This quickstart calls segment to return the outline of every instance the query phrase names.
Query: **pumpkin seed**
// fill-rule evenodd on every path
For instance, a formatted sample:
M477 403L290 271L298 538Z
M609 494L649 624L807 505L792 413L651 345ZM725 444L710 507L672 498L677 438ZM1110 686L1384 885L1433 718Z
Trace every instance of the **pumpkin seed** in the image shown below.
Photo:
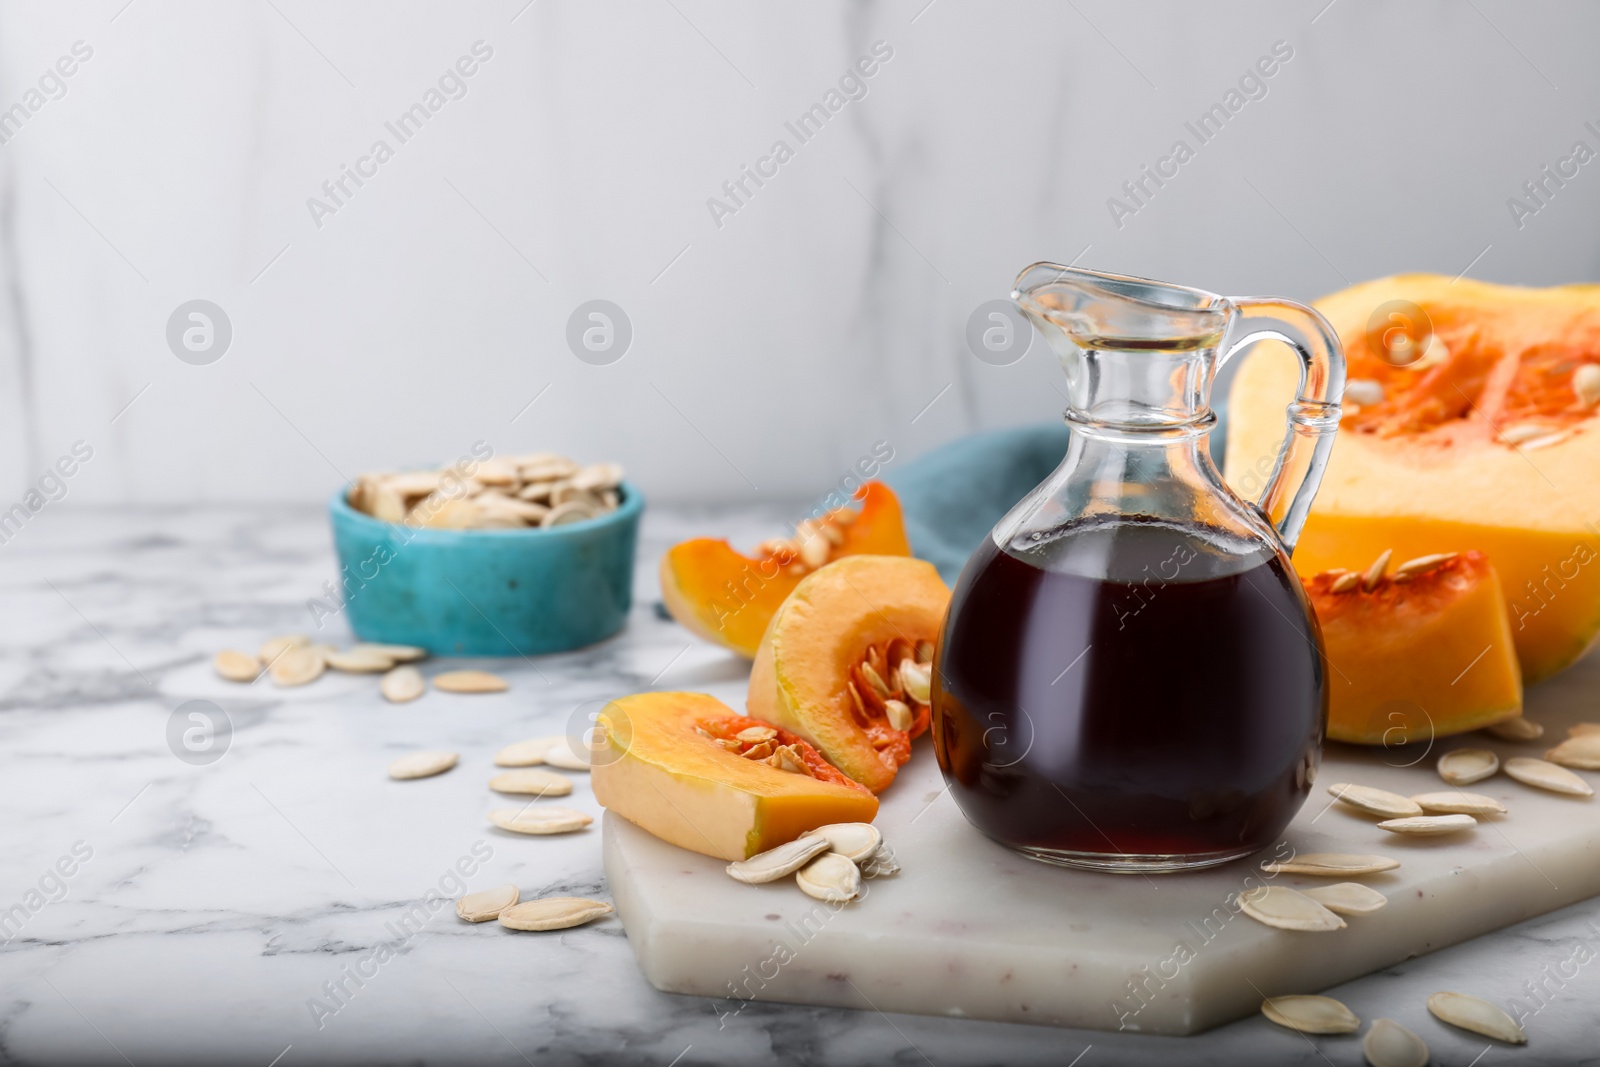
M495 809L489 813L489 821L498 828L516 833L530 835L550 835L571 832L585 828L593 822L592 817L580 811L556 805L529 804L521 808Z
M354 653L373 653L387 657L395 663L406 663L426 658L427 650L416 646L372 643L358 643L349 650Z
M901 687L912 700L921 704L931 704L931 664L919 663L909 659L901 662L899 669L899 678Z
M515 795L548 796L564 796L572 793L573 785L571 780L552 772L531 767L503 772L490 779L488 787L497 792Z
M337 671L352 673L379 673L386 672L395 665L393 660L386 656L374 652L352 649L344 652L336 651L324 655L326 666Z
M618 488L625 474L621 465L614 463L597 463L584 467L571 476L570 481L573 486L585 491L594 491Z
M819 527L820 531L823 535L833 546L838 547L843 545L845 541L844 532L831 522L824 522Z
M841 903L856 899L860 894L861 879L860 870L852 861L837 853L829 852L819 856L795 873L797 885L807 895L823 901Z
M771 759L777 761L775 765L778 769L793 773L799 773L811 777L815 777L814 773L806 763L803 754L796 745L786 745L779 747Z
M1405 562L1401 564L1396 568L1394 577L1396 581L1404 581L1423 573L1430 571L1457 558L1460 553L1448 552L1421 556Z
M1387 904L1388 898L1380 892L1368 886L1352 882L1344 882L1326 886L1313 887L1300 891L1331 911L1344 915L1367 915L1375 912Z
M1387 831L1403 835L1432 836L1458 832L1476 827L1477 821L1473 816L1465 814L1445 814L1391 819L1379 822L1378 827Z
M224 679L237 682L252 682L260 675L261 665L256 656L238 650L226 649L215 654L212 661L215 672Z
M1582 722L1570 726L1568 732L1569 737L1575 737L1596 734L1600 734L1600 723Z
M1337 877L1348 877L1385 872L1400 867L1399 861L1376 855L1325 853L1303 853L1288 860L1266 862L1261 865L1263 871L1274 874L1295 874Z
M585 500L573 499L557 504L540 521L540 527L547 528L584 521L597 517L598 512L594 505Z
M1570 436L1567 430L1544 435L1524 442L1521 446L1523 451L1537 450L1555 445L1566 439Z
M874 692L881 698L886 699L891 696L892 692L877 671L870 662L863 662L859 668L863 677Z
M433 677L433 685L437 690L454 693L489 693L506 691L509 687L507 682L499 676L486 671L469 669L445 672Z
M728 864L726 870L728 875L738 881L748 884L760 884L774 881L794 873L818 856L828 851L831 846L827 838L814 836L799 838L745 859Z
M444 773L457 765L459 758L458 753L445 751L423 751L409 754L398 758L389 764L388 773L393 780L408 780L429 777Z
M1345 400L1363 406L1372 406L1383 403L1385 396L1385 391L1381 382L1370 379L1350 379L1346 382L1343 396Z
M809 830L802 835L802 839L818 835L828 841L831 851L855 863L865 862L879 850L883 840L880 831L869 823L856 822L829 824Z
M1426 1067L1429 1059L1429 1051L1422 1039L1398 1023L1386 1018L1379 1018L1374 1020L1362 1042L1363 1055L1372 1067Z
M918 664L931 664L934 657L935 647L932 641L924 640L918 642L916 648L916 660Z
M1377 788L1336 782L1328 787L1328 792L1342 803L1371 814L1392 818L1420 815L1424 812L1418 804L1405 796Z
M419 670L413 666L405 665L393 668L384 674L379 683L380 694L390 703L405 703L420 698L426 692L426 682Z
M1442 754L1437 765L1438 774L1449 784L1460 786L1474 783L1492 776L1498 771L1500 765L1498 757L1493 751L1481 749L1458 749Z
M283 652L272 665L270 672L273 682L279 687L292 687L307 684L322 676L326 668L326 662L322 651L309 647L294 647Z
M502 911L499 916L500 923L507 928L520 931L548 931L572 928L611 914L615 908L609 903L582 898L560 897L518 903Z
M1331 997L1308 995L1289 995L1270 998L1263 1001L1260 1010L1265 1017L1278 1025L1304 1033L1321 1034L1353 1033L1359 1029L1360 1020L1345 1004Z
M507 908L517 903L520 897L520 891L517 886L508 884L490 889L467 894L458 899L456 903L456 914L463 920L473 923L479 923L495 919Z
M1600 770L1600 734L1582 734L1568 738L1546 752L1545 760L1565 767L1586 770Z
M828 561L832 546L826 538L813 531L799 542L799 553L800 561L809 569L815 570L825 565Z
M1549 435L1549 428L1536 423L1527 422L1509 425L1501 428L1498 436L1503 443L1516 444Z
M1543 760L1528 758L1514 758L1507 761L1506 771L1509 776L1523 784L1553 792L1576 796L1593 797L1594 791L1584 780L1565 768Z
M1501 1041L1513 1044L1526 1044L1527 1036L1520 1024L1511 1016L1494 1004L1480 997L1448 991L1433 994L1428 998L1427 1005L1430 1012L1445 1023Z
M566 738L561 738L549 747L544 756L545 763L558 768L576 771L587 771L592 768L587 754L573 749Z
M1541 724L1520 716L1508 719L1485 728L1484 731L1497 739L1514 742L1533 740L1540 738L1544 732L1544 728Z
M1330 592L1336 594L1343 594L1353 590L1362 582L1362 575L1352 572L1340 575L1330 586Z
M775 746L769 741L755 745L741 753L743 758L754 761L763 761L774 754Z
M915 721L913 713L908 705L897 699L887 699L885 703L885 711L890 727L898 731L910 731Z
M1580 404L1585 407L1594 407L1600 403L1600 365L1585 363L1574 369L1572 377L1572 389Z
M1482 794L1459 791L1439 791L1415 795L1411 798L1425 811L1431 814L1462 814L1476 816L1505 814L1507 809L1498 800Z
M753 726L740 731L734 736L738 741L751 744L758 744L776 739L778 735L776 729L766 726Z
M1257 921L1274 928L1300 931L1321 932L1343 929L1346 925L1344 920L1315 900L1296 890L1281 886L1260 886L1240 894L1239 899L1241 911Z
M295 633L272 638L262 644L257 653L258 658L264 663L271 665L284 653L292 649L306 646L311 643L309 636L302 633Z
M864 878L874 878L891 876L899 873L902 869L895 859L891 851L886 847L880 847L875 854L859 865Z
M1362 588L1367 592L1373 592L1382 580L1392 556L1392 549L1386 549L1374 561L1362 576Z
M554 744L564 741L563 736L550 736L517 742L504 747L496 753L493 760L496 765L507 767L520 767L537 765L545 762L545 755Z

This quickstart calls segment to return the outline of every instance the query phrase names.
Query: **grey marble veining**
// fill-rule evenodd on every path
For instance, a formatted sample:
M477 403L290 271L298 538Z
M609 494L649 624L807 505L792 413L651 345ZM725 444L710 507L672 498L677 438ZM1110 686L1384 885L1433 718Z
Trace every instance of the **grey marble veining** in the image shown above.
M668 541L713 530L751 544L783 518L783 510L653 511L646 518L633 617L624 636L571 655L491 663L513 682L509 694L472 697L433 693L409 706L384 705L372 679L331 676L301 690L232 686L211 677L210 652L312 624L305 603L332 568L326 528L319 512L273 508L136 511L50 510L0 550L0 586L6 597L0 657L0 855L0 916L12 920L0 952L0 1062L45 1063L537 1063L1081 1064L1358 1064L1351 1039L1306 1040L1253 1018L1191 1038L1162 1038L776 1004L745 1004L657 993L643 978L617 919L554 935L521 935L457 922L447 904L429 914L428 895L453 896L457 862L473 867L472 887L515 880L526 894L606 895L597 828L567 837L524 840L488 827L483 814L504 802L485 788L492 752L510 739L560 731L579 702L655 686L710 689L736 682L744 668L657 616L653 562ZM1594 1056L1600 1010L1600 902L1589 901L1334 988L1348 1002L1374 1006L1425 1034L1439 1063L1571 1064ZM1524 1000L1540 989L1530 1048L1512 1051L1445 1030L1425 1014L1426 994L1451 987ZM167 746L168 717L189 699L214 700L234 724L229 750L210 767L185 764ZM393 784L383 768L396 753L421 746L459 750L463 765L438 779ZM599 813L581 780L571 804Z

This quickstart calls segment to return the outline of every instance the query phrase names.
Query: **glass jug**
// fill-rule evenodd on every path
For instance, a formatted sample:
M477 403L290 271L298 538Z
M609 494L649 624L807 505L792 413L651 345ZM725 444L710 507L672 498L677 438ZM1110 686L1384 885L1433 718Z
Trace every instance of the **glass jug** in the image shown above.
M1319 762L1328 704L1320 631L1289 559L1334 441L1345 371L1338 338L1318 311L1286 300L1228 298L1164 283L1042 263L1023 270L1012 296L1059 356L1068 378L1070 445L1059 467L1005 516L966 564L951 600L938 650L932 695L934 746L948 786L967 819L992 839L1034 858L1070 866L1129 872L1174 871L1226 862L1270 845L1306 799ZM1209 456L1210 389L1219 368L1234 353L1262 338L1285 342L1301 359L1300 396L1288 410L1288 433L1261 498L1252 505L1230 491Z

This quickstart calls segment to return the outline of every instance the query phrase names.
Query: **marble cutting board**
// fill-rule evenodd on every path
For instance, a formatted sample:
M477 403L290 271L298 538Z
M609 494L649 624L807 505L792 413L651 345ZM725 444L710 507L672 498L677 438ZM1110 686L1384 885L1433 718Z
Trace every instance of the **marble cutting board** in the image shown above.
M1265 994L1309 993L1600 893L1600 800L1562 797L1523 786L1502 773L1468 788L1500 799L1510 812L1464 835L1405 839L1375 828L1373 819L1333 804L1321 786L1345 780L1409 794L1446 787L1432 768L1439 753L1454 747L1487 747L1506 757L1542 755L1575 721L1600 720L1600 656L1592 655L1570 671L1529 691L1526 714L1547 727L1541 741L1509 744L1478 734L1439 739L1425 756L1422 745L1382 750L1330 745L1313 794L1276 849L1209 871L1185 875L1112 875L1058 869L1016 856L972 830L949 797L926 742L885 797L877 822L904 869L898 876L868 881L866 898L841 909L806 897L789 880L752 888L728 879L721 862L665 844L608 812L603 823L605 867L619 914L643 971L657 989L712 998L718 1013L736 1013L751 999L1163 1034L1198 1032L1255 1011ZM1388 906L1333 933L1286 932L1262 926L1230 907L1231 895L1262 882L1308 888L1335 880L1260 873L1259 861L1286 850L1379 853L1402 861L1394 872L1360 879L1389 896ZM1581 775L1600 787L1600 774Z

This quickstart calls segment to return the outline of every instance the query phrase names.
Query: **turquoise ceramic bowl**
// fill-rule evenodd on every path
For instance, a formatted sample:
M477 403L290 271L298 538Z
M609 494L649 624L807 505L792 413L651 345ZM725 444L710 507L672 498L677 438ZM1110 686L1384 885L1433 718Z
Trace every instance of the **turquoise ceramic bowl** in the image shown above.
M630 607L637 532L644 501L635 486L623 483L619 508L596 519L544 529L464 531L419 529L381 521L349 507L342 489L328 502L349 626L362 641L421 646L434 655L499 656L531 655L572 650L603 640L623 628Z

